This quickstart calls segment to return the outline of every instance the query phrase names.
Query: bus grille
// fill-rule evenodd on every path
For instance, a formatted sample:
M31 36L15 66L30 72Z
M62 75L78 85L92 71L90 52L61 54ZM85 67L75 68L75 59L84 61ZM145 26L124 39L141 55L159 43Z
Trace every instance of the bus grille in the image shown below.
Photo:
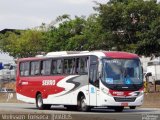
M114 100L117 102L134 102L136 98L137 97L126 98L122 97L124 98L120 97L114 97Z

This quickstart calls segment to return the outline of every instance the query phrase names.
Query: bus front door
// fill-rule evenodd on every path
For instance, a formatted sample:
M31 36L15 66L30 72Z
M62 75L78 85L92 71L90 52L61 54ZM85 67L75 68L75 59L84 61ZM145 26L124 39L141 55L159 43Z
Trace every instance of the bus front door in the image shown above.
M92 64L90 65L89 76L89 91L90 101L89 99L90 103L90 106L97 106L97 96L99 93L99 82L97 78L97 72L98 68L97 70L97 64Z

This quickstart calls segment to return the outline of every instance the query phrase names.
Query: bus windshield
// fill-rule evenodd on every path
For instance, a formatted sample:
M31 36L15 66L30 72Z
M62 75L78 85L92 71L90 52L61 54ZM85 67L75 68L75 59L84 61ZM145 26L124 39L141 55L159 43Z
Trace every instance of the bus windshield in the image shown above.
M142 70L141 65L139 59L104 59L103 62L103 75L102 82L106 84L110 84L108 85L114 84L119 85L117 84L124 85L130 85L141 84L143 83Z

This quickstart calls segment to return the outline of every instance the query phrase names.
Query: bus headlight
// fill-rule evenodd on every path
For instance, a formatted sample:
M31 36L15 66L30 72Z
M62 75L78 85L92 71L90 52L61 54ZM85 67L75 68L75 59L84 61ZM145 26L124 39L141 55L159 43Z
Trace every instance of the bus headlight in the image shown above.
M145 93L142 91L137 91L129 93L130 96L136 96L137 97L143 95Z
M101 91L105 94L109 96L111 96L113 95L109 92L110 91L104 88L101 88Z
M138 96L144 95L144 91L139 91L139 95Z

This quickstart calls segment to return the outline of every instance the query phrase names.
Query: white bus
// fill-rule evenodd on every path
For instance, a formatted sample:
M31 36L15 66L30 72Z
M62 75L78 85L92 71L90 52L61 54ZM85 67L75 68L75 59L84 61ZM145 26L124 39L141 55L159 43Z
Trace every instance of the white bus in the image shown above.
M17 73L16 85L17 99L26 102L31 103L35 103L38 109L47 109L51 107L51 105L63 105L70 109L78 109L82 111L87 111L94 107L108 107L113 109L116 111L123 111L124 107L129 107L134 110L138 106L142 105L143 101L143 77L141 63L137 55L125 52L99 51L93 51L91 52L54 52L42 57L42 56L31 58L23 58L18 60Z

